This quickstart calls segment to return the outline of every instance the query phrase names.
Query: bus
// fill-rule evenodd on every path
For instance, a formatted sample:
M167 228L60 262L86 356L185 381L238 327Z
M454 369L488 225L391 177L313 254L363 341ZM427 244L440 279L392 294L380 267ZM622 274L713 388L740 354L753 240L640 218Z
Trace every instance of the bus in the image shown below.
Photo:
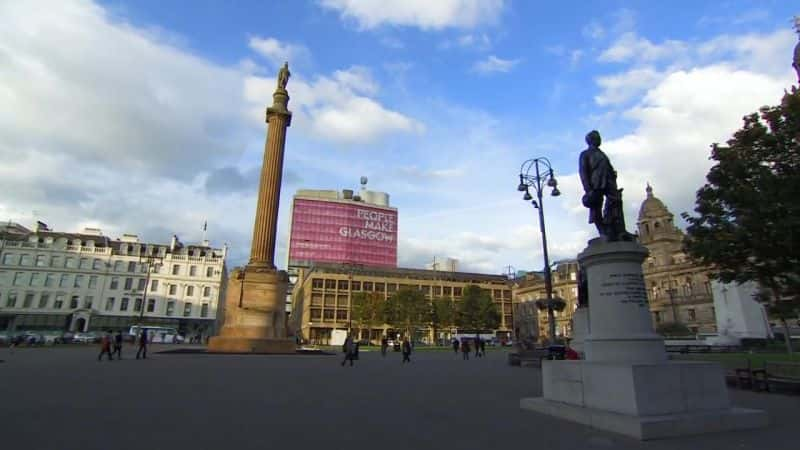
M147 330L148 336L148 343L181 343L184 341L184 337L178 333L177 329L171 327L139 325L133 325L129 331L129 339L134 340L138 338L142 329Z

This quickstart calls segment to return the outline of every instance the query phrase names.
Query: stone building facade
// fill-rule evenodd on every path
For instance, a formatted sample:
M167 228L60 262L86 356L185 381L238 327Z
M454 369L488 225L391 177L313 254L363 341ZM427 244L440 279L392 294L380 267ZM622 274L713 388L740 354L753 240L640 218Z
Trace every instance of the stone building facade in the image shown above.
M660 199L654 196L652 187L648 185L646 191L647 195L640 209L637 223L640 242L648 248L650 254L643 267L649 302L655 326L667 323L680 323L686 326L694 333L716 333L716 324L714 307L708 268L693 262L683 250L684 233L673 224L673 216Z
M401 288L420 289L429 299L445 297L458 302L466 286L476 285L490 293L501 314L501 325L494 333L501 339L510 337L512 329L512 292L506 276L468 273L399 268L383 268L330 264L298 269L298 279L293 292L293 313L290 319L292 329L298 330L303 339L315 344L328 344L334 329L347 330L350 324L350 310L352 295L361 292L374 292L386 299ZM361 335L361 339L379 340L381 336L391 332L390 326L385 324ZM442 336L433 337L431 330L421 329L418 337L424 341L439 340Z
M533 338L548 335L548 315L546 310L538 311L533 303L537 300L546 298L543 272L533 272L513 282L513 294L515 305L515 310L519 310L518 324L515 328L518 339ZM574 260L563 260L555 263L551 270L553 289L553 297L563 299L566 304L563 311L554 313L556 322L556 336L572 336L572 314L577 307L577 281L578 263ZM526 322L531 319L535 320L535 328L537 335L530 335L531 324ZM537 311L537 314L533 315L533 311Z
M184 245L174 236L170 244L143 243L134 235L124 235L119 240L106 237L100 230L88 228L79 233L54 232L41 223L35 232L15 224L0 227L0 330L46 330L81 331L126 329L135 324L173 327L188 337L204 337L215 334L223 308L226 248L211 248L207 241L199 245Z

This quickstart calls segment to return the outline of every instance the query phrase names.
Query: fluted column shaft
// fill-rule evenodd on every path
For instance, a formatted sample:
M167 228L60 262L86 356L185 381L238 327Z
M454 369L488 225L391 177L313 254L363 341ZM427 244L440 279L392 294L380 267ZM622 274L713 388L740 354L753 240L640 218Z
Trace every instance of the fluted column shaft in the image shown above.
M280 193L285 145L286 129L291 123L291 112L287 109L289 97L285 89L280 88L273 94L274 101L273 106L267 109L267 119L268 127L261 173L259 190L250 260L249 265L275 268L274 261Z

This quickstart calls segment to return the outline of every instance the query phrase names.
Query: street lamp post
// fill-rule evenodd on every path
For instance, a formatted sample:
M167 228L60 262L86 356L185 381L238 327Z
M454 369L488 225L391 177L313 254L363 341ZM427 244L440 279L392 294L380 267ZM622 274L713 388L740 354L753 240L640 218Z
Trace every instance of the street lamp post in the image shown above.
M147 304L147 293L150 282L150 278L151 268L158 268L161 264L162 257L152 256L147 256L141 257L141 255L139 259L140 265L143 260L146 268L146 276L141 308L139 318L139 325L142 325L144 312ZM153 261L158 260L158 262L154 264Z
M560 194L551 164L547 158L541 157L524 161L520 169L518 191L524 192L523 200L531 202L534 208L538 209L539 221L542 238L544 265L544 275L549 331L551 342L555 342L555 319L554 315L555 303L552 293L552 282L545 228L543 205L543 190L546 186L552 188L551 195L556 197ZM537 200L534 200L530 193L530 187L535 189Z

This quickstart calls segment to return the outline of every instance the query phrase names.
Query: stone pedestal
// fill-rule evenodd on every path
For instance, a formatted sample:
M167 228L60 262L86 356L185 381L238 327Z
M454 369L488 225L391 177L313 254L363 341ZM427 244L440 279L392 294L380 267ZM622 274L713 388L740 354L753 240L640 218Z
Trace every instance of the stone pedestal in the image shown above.
M586 361L543 361L543 397L522 399L520 407L645 440L766 426L768 419L763 411L730 407L723 370L718 364L712 363L667 360L662 338L653 331L642 273L641 265L648 251L636 242L605 242L597 240L578 256L580 264L587 272L589 291L589 333L584 342Z
M285 321L285 306L288 278L286 272L272 269L256 268L248 266L244 270L236 269L231 273L226 290L225 322L219 336L213 337L209 340L208 351L212 353L295 353L296 349L295 339L286 338Z
M588 308L582 307L574 311L572 321L572 339L570 342L570 346L583 358L585 358L585 339L589 333L588 322Z

